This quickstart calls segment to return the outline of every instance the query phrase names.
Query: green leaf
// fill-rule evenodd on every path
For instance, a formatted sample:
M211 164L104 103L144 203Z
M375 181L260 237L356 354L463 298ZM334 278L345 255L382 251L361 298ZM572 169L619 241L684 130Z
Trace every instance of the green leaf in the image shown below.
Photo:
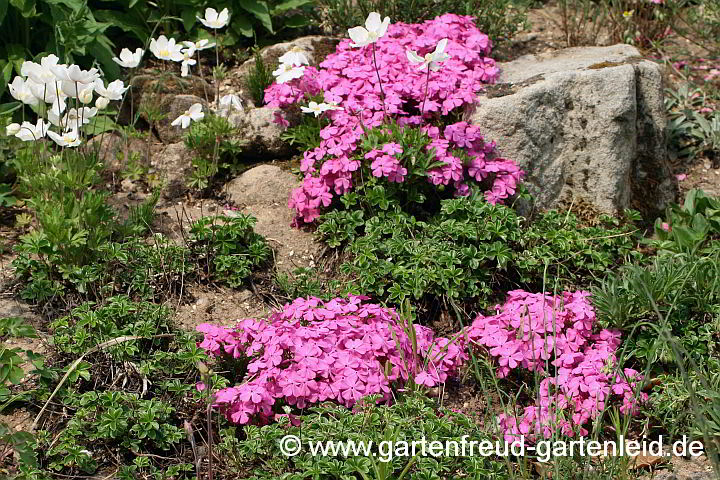
M110 10L98 10L94 12L97 19L103 22L110 23L112 27L131 33L139 40L144 43L148 38L151 32L144 18L136 11L131 11L127 13Z
M9 4L7 0L0 0L0 25L2 25L4 19L7 13Z
M313 0L288 0L277 5L271 10L271 14L274 15L287 11L287 10L296 9L305 5L311 4Z
M244 9L255 16L270 33L274 33L272 25L272 22L267 4L263 1L255 0L239 0L239 5Z
M36 0L10 0L10 5L18 9L23 17L28 18L36 14L35 6Z
M254 31L253 27L250 21L244 16L238 14L234 14L232 18L231 27L232 30L239 35L247 37L253 37Z
M302 28L310 24L309 18L305 15L301 14L295 14L290 16L283 18L283 27L288 28Z

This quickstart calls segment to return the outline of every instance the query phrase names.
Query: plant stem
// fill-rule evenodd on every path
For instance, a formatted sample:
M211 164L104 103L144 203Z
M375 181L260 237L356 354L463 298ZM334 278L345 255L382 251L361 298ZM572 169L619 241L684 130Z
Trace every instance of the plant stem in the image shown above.
M421 118L424 114L424 109L427 97L429 84L430 69L428 64L425 90L423 102L421 110Z
M372 42L372 52L373 62L375 67L376 73L379 83L383 105L383 111L385 116L387 116L385 101L385 95L382 82L379 74L379 70L377 64L376 55L376 51L375 42Z
M216 91L216 96L215 101L219 101L219 83L216 74L219 67L219 47L218 40L217 29L214 29L215 42L216 58L216 66L213 75L215 83Z
M209 101L206 87L206 83L204 79L204 74L202 69L200 53L200 49L196 51L197 57L197 63L201 78L203 86L204 94L206 101L209 105ZM216 47L217 49L217 45L216 43Z

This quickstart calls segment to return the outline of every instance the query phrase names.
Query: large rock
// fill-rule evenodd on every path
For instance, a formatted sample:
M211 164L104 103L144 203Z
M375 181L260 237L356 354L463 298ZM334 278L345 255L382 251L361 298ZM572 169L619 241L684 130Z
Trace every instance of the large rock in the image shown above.
M468 121L481 126L487 140L495 140L500 154L517 162L526 172L526 182L539 208L560 207L584 202L600 212L615 213L627 207L648 211L657 210L674 198L675 188L666 160L665 132L666 120L663 101L663 84L660 66L643 59L635 48L627 45L616 45L609 47L572 48L535 56L531 55L500 65L502 73L499 82L480 95L476 107L467 116Z
M264 107L260 108L252 108L231 114L228 119L231 124L238 128L238 138L246 143L243 148L243 156L248 158L261 159L288 157L294 151L289 143L280 138L285 129L273 121L276 110Z
M278 271L289 272L298 267L314 266L320 255L321 245L315 241L312 233L291 227L294 213L287 205L291 190L300 185L295 175L274 165L261 165L251 169L229 182L225 187L226 194L240 209L242 213L252 215L258 219L254 230L267 238L275 253L275 263Z
M168 144L161 150L151 157L150 168L148 175L152 182L158 184L162 184L166 186L163 190L163 194L169 198L175 198L181 196L187 190L186 181L192 170L192 152L187 148L183 142Z
M203 112L208 113L208 104L204 99L194 95L188 95L182 94L180 95L169 95L163 96L159 102L160 111L164 114L163 118L158 121L155 126L160 139L165 143L179 142L183 139L186 132L180 125L172 126L171 123L190 108L193 104L200 103L203 107Z

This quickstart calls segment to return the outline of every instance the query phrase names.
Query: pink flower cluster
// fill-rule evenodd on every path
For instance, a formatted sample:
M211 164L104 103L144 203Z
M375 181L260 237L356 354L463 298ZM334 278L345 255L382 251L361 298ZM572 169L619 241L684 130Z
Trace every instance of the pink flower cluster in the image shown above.
M567 436L588 434L582 426L600 415L613 394L622 398L622 413L634 413L640 401L647 401L647 393L635 397L636 383L643 378L634 370L625 368L621 374L617 370L615 352L621 342L619 332L608 330L592 333L596 318L592 307L588 300L589 292L566 292L561 296L537 294L517 290L509 292L506 304L496 307L497 313L493 316L479 315L466 332L471 345L482 346L497 360L499 377L504 377L512 370L521 367L543 375L536 404L525 407L521 416L501 415L500 422L508 442L517 442L522 434L530 442L540 438L549 438L556 430Z
M438 385L454 374L468 357L463 347L445 338L434 338L432 330L422 326L414 326L417 349L413 352L413 343L395 311L365 301L368 297L351 296L324 302L316 298L297 299L272 315L267 321L248 319L240 321L233 327L219 327L204 323L196 328L205 335L199 346L215 356L227 355L248 360L245 383L215 392L215 406L223 410L229 420L240 424L268 422L275 417L274 408L281 398L286 404L302 408L310 404L331 400L350 407L363 397L375 394L386 400L391 399L391 385L401 386L413 377L416 383L428 386Z
M381 150L374 149L364 155L364 158L372 160L371 167L372 175L376 177L387 177L390 182L402 183L407 172L407 169L402 166L395 155L403 152L403 147L396 143L392 142L384 145Z
M270 106L282 109L306 100L306 95L323 94L325 101L337 103L343 109L326 113L331 123L322 130L320 146L304 153L301 169L305 174L304 185L292 192L288 205L297 211L297 220L310 223L320 215L320 208L328 206L334 195L341 195L353 187L353 175L361 166L362 157L353 158L365 129L380 126L390 115L401 126L426 127L435 116L448 114L472 103L483 84L495 82L499 72L493 59L488 57L491 47L490 39L475 27L472 17L447 14L421 24L393 24L375 45L376 71L372 47L357 49L350 47L350 40L345 40L338 45L337 50L316 68L306 67L303 77L283 84L273 84L266 90L265 99ZM447 164L431 174L430 181L436 185L453 185L457 195L466 195L469 191L466 181L492 177L492 189L488 195L488 201L497 202L511 194L523 173L510 161L492 158L493 144L485 144L477 128L462 122L441 131L435 127L429 127L436 151L437 160ZM414 50L422 55L433 50L442 38L448 38L446 50L452 57L443 63L440 71L430 73L426 96L427 72L417 69L406 57L406 50ZM394 154L384 151L380 159L370 156L372 175L385 177L392 182L403 182L405 168ZM469 165L448 153L451 148L468 148L474 160ZM280 114L276 114L276 121L286 126L290 123Z

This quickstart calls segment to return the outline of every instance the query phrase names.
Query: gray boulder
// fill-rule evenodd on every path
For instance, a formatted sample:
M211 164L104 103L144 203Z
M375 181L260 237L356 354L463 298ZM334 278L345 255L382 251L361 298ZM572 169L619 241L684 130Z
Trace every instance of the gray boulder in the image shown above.
M273 121L276 110L266 107L254 108L231 114L228 118L229 122L238 129L237 138L244 142L243 156L251 158L262 159L269 157L274 158L288 157L294 151L289 143L280 138L285 129Z
M571 48L545 54L524 56L500 66L502 72L499 81L479 96L477 104L465 117L471 123L481 126L486 139L496 141L500 155L517 162L526 172L525 180L539 208L563 207L583 203L600 212L615 213L629 207L645 211L655 211L674 199L675 187L667 161L665 138L666 120L663 99L663 82L660 66L643 58L635 48L627 45Z

